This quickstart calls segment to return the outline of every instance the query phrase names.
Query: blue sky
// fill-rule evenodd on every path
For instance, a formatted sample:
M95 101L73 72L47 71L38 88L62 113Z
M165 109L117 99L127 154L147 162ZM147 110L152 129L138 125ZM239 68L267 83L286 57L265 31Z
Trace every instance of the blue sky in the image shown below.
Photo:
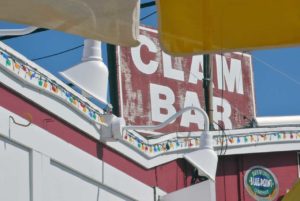
M253 60L255 88L256 93L257 111L259 116L272 115L300 115L300 47L296 47L292 48L283 48L267 50L253 51Z
M254 79L256 98L257 116L264 116L295 115L300 115L300 44L299 47L289 48L282 48L254 51L251 52L253 56ZM52 30L43 32L3 41L5 43L21 53L30 59L38 58L69 49L82 44L84 38ZM58 72L71 66L76 64L80 61L82 53L82 47L78 49L56 56L36 61L38 64L59 77ZM155 14L140 22L149 26L156 27L156 16ZM4 22L0 22L0 28L17 28L22 26ZM155 7L142 9L141 18L155 11ZM103 54L104 60L106 63L106 56L105 47L103 44Z

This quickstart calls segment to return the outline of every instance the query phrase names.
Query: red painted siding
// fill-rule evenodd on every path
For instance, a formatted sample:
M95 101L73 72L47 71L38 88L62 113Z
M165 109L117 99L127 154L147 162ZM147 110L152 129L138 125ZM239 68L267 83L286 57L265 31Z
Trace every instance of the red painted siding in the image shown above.
M287 191L289 189L293 186L298 179L298 175L297 158L296 152L277 152L273 153L269 153L253 154L246 155L228 156L224 156L220 157L219 162L217 177L217 185L216 189L217 193L217 201L255 201L248 193L244 187L244 175L248 169L254 166L260 165L265 167L272 171L277 178L279 183L279 192L277 200L279 201Z
M25 117L25 113L31 113L33 123L90 154L101 159L131 176L150 186L157 186L167 192L175 191L184 187L190 185L192 168L184 159L176 160L152 169L146 169L122 155L101 143L89 137L81 131L75 128L56 116L39 107L34 103L4 87L0 84L0 106L1 106L21 116ZM291 188L298 178L297 159L296 152L278 152L274 153L255 154L232 156L223 156L219 157L219 161L216 184L217 196L217 201L249 201L254 200L248 194L244 188L244 175L247 170L253 166L258 165L264 166L270 169L276 176L279 182L279 197L285 194L287 190Z
M26 113L30 113L33 117L32 122L38 126L50 132L60 138L70 143L88 153L99 158L131 176L150 186L157 186L167 192L171 192L184 187L187 183L187 179L191 179L185 176L186 169L192 168L183 160L174 161L152 169L146 169L108 147L101 143L91 138L86 134L70 125L58 117L41 108L36 104L6 88L2 85L0 85L0 92L1 96L0 101L0 106L1 106L25 118L26 118Z
M5 108L25 118L26 118L26 113L29 113L32 117L32 122L38 126L50 132L64 140L87 152L92 155L97 156L97 142L93 140L86 135L81 132L73 127L72 127L62 120L54 115L50 114L45 110L39 107L35 103L28 101L4 87L0 85L0 92L1 96L0 101L0 105Z

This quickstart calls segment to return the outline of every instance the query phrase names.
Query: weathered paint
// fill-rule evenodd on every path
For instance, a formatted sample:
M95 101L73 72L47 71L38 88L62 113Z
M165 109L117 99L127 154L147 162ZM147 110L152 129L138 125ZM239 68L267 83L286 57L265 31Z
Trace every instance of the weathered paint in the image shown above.
M199 55L191 57L172 57L163 52L159 45L158 35L156 31L151 29L142 27L140 30L141 38L140 36L141 45L135 48L119 47L117 54L118 60L120 100L119 101L122 115L129 124L140 125L155 124L163 121L168 117L183 108L191 105L204 108L204 102L202 81L203 77L203 56ZM253 84L251 56L247 54L237 53L226 53L223 55L212 55L213 61L213 78L214 90L213 94L214 116L214 121L228 129L244 127L255 115L255 106L253 90ZM187 112L173 123L161 130L162 132L189 131L199 130L203 125L197 123L201 122L201 115L191 112ZM219 129L216 123L215 128Z

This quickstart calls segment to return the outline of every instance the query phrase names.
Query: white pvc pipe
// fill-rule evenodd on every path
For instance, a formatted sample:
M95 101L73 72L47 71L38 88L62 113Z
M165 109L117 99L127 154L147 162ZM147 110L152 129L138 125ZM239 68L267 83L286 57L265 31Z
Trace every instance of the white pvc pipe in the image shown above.
M25 35L30 33L36 30L37 28L38 27L30 26L25 28L19 29L0 29L0 36L10 36Z
M258 127L278 126L283 126L296 125L300 125L300 116L278 116L276 117L256 117L256 120Z
M209 121L208 117L206 113L202 108L199 108L191 106L189 107L184 108L173 115L167 119L167 120L160 124L156 125L151 125L133 126L124 126L123 129L128 130L158 130L165 127L166 126L174 120L185 112L191 110L199 111L203 116L204 118L204 130L206 133L209 129Z
M94 60L98 61L98 60L102 61L103 60L102 58L101 41L99 41L91 39L85 39L84 42L84 47L83 52L82 61L90 61Z
M201 108L191 106L189 107L184 108L167 119L167 120L160 124L156 125L152 125L132 126L125 126L124 125L123 130L157 130L162 128L166 126L174 120L185 112L190 110L194 110L199 112L203 115L204 123L204 132L201 136L200 144L200 148L205 148L213 150L213 136L208 134L209 128L209 119L205 111Z

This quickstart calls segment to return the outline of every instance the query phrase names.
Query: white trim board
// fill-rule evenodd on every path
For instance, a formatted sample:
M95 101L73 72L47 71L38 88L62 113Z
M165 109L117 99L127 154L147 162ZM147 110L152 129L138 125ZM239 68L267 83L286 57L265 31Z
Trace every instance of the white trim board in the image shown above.
M58 116L96 140L101 140L101 126L93 123L80 115L62 102L42 91L30 87L20 80L11 75L2 69L0 69L0 82L9 88L26 97L52 113ZM183 154L189 152L194 151L195 149L176 152L164 153L161 155L151 158L135 149L119 141L112 142L103 142L121 154L131 159L146 168L151 168L183 157ZM259 144L235 146L229 147L226 154L233 154L252 153L276 151L298 150L297 146L299 142L288 142L272 143L273 147L266 144ZM11 53L28 63L51 78L57 80L57 82L66 88L71 91L72 89L43 69L23 56L2 43L0 43L1 47ZM260 129L256 128L254 129L249 129L225 131L228 135L232 135L247 132L266 132L273 129L268 128ZM199 137L202 132L197 132L193 133L189 133L175 134L182 136L180 137L189 136ZM175 135L170 134L159 139L148 141L157 142L170 138ZM274 131L283 131L290 128L281 127L283 128L273 128ZM85 99L81 95L74 91L78 97ZM212 133L218 136L218 130ZM295 127L296 130L300 130L300 127ZM294 146L288 146L292 144Z
M94 139L101 140L100 125L97 126L81 116L74 111L54 98L31 88L27 86L4 71L0 75L0 82L1 82L13 90L23 95L44 108L65 120L72 125L83 131ZM119 141L113 142L106 142L107 145L123 155L135 161L146 168L151 168L183 157L183 153L190 152L194 150L187 150L180 152L174 152L168 153L152 158L150 158L125 144ZM292 146L288 146L292 143L287 142L285 143L279 143L274 147L275 143L271 144L274 146L262 145L251 145L246 148L242 148L246 146L236 146L233 148L229 148L226 154L231 154L254 153L269 151L278 151L297 150L298 142ZM244 133L276 131L295 130L299 130L299 127L284 127L280 128L256 128L252 129L230 130L225 131L227 135L236 135ZM168 139L177 135L181 137L188 136L200 137L201 132L194 132L192 133L178 133L170 134L159 139L149 141L157 142ZM219 135L220 131L211 132L214 136ZM250 148L254 146L256 148Z
M6 86L12 90L22 95L41 106L41 107L63 119L73 126L77 128L85 133L89 136L97 140L101 140L101 130L100 125L96 125L84 118L73 110L63 104L52 97L46 94L27 86L27 85L10 75L6 72L0 69L0 83ZM118 141L110 142L104 143L118 152L135 161L144 167L151 168L176 159L179 158L177 154L171 154L171 156L162 156L158 158L149 160L146 156L142 156L140 153Z
M4 70L6 67L1 65L0 72L0 83L30 100L34 102L41 107L50 112L63 119L75 127L86 133L95 139L100 140L100 131L101 127L100 124L96 124L78 113L77 111L70 108L67 104L60 100L50 95L46 92L44 90L35 88L29 84ZM0 42L0 47L4 49L11 54L21 59L26 63L35 68L62 86L75 95L100 111L103 110L90 102L88 100L48 72L36 64L15 51L11 48Z

